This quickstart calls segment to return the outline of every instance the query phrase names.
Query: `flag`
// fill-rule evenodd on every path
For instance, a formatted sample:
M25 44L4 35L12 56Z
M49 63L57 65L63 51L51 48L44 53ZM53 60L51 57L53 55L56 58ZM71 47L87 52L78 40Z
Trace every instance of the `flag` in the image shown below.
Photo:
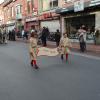
M39 51L37 56L57 56L59 54L57 48L49 48L45 47L41 47L40 46Z

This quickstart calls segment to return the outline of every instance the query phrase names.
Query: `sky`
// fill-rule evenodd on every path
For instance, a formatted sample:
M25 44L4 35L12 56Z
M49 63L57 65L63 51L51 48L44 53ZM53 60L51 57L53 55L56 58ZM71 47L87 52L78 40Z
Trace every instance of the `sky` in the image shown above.
M1 3L5 0L0 0L0 4Z

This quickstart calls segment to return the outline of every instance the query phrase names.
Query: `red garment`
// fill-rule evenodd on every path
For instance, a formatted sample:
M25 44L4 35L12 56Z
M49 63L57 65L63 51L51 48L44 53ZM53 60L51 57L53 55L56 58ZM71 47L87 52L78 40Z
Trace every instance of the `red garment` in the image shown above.
M66 60L68 60L68 52L66 55Z

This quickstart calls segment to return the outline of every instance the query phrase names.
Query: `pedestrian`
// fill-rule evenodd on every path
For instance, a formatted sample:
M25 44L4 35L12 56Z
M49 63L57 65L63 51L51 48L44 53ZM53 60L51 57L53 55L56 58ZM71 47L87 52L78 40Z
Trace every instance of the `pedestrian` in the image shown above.
M16 41L16 33L14 29L12 31L12 41Z
M58 28L55 34L55 39L57 48L59 45L60 40L61 36L61 32L60 34L59 30Z
M43 27L42 33L41 36L42 43L44 47L47 46L47 37L48 35L46 27Z
M25 39L28 40L28 32L29 31L25 30L24 35Z
M37 34L34 32L32 32L30 38L29 42L30 54L31 62L31 66L35 65L34 66L35 70L36 69L40 68L37 66L37 57L38 51L37 38Z
M24 41L24 39L25 33L24 28L21 33L23 33L21 35Z
M11 40L11 32L10 29L8 35L9 33L9 40Z
M80 49L83 53L86 49L86 29L84 25L83 24L81 28L80 26L80 30L79 28L77 35L78 33L80 45Z
M60 43L58 49L61 55L61 58L63 61L64 57L63 58L64 54L66 57L66 61L68 61L68 55L70 50L68 49L71 47L71 43L68 37L67 38L67 33L64 33L62 39L61 37Z

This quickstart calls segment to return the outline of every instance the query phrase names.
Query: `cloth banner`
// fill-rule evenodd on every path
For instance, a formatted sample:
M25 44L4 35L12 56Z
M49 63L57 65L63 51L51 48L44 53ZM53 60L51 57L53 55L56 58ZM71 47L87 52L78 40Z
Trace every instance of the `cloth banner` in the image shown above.
M59 54L57 48L51 48L41 47L40 46L39 51L37 56L57 56Z

